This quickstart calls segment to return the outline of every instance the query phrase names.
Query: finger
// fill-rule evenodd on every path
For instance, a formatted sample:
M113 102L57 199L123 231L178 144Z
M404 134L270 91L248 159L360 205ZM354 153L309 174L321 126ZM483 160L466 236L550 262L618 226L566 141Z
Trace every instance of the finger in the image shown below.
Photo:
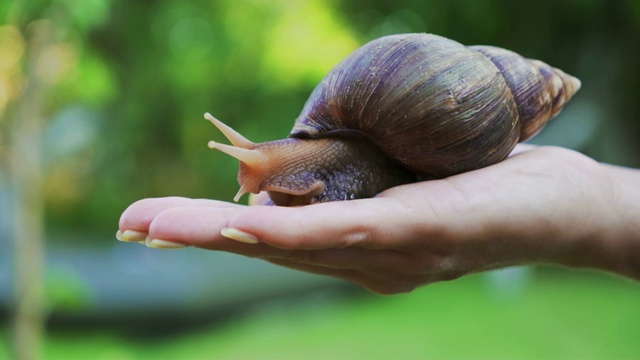
M221 235L221 230L228 227L228 220L243 209L207 207L174 207L161 212L151 221L148 231L148 237L152 240L160 240L164 243L174 243L214 250L219 250L231 252L247 256L271 259L282 259L292 262L338 269L373 269L400 268L406 267L410 263L408 255L399 252L387 250L371 250L357 247L342 249L308 250L275 248L265 243L251 244L245 244L230 239Z
M227 251L247 256L271 259L282 259L292 262L338 269L366 269L411 268L414 263L409 255L400 252L388 250L372 250L359 247L340 249L308 250L293 248L285 249L273 247L266 243L246 244L231 240L221 235L221 229L228 228L230 219L248 208L223 208L207 206L172 207L162 211L152 219L148 228L148 236L151 241L160 240L164 243L174 243L214 250ZM265 209L277 209L274 207L265 207Z
M271 257L284 256L281 250L272 248L265 244L253 244L249 245L221 236L221 229L227 227L228 221L234 212L239 211L240 207L223 207L205 206L193 206L173 207L160 211L150 222L148 228L148 237L149 241L159 240L163 243L171 243L197 247L212 250L226 251L253 257Z
M407 226L406 216L410 215L409 210L389 197L317 204L310 206L290 208L273 206L269 207L261 206L245 208L233 214L227 226L251 235L260 241L282 249L307 250L338 248L345 248L355 246L377 249L393 248L399 245L386 243L386 239L406 237L406 233L412 231Z
M337 269L349 269L372 270L385 269L402 269L406 271L420 273L425 266L424 261L415 262L411 255L391 250L373 250L360 247L353 247L341 249L308 250L298 249L284 249L273 247L265 243L251 244L244 244L237 241L233 241L221 235L221 230L228 227L229 219L245 209L206 207L175 207L164 211L157 215L152 221L149 228L149 238L178 243L213 250L221 250L252 257L258 257L268 259L280 259L295 263L311 265Z
M165 197L163 198L152 198L139 200L128 207L123 213L120 218L119 225L120 232L131 231L146 233L152 220L161 212L167 209L177 207L237 207L241 206L220 201L200 199L192 199L180 197Z
M221 230L227 227L228 221L234 212L240 211L241 207L224 207L208 206L204 203L199 206L172 207L161 211L150 221L146 238L146 244L151 247L172 248L178 248L186 246L192 246L210 250L224 251L251 257L270 258L288 258L288 252L265 244L247 244L222 236Z

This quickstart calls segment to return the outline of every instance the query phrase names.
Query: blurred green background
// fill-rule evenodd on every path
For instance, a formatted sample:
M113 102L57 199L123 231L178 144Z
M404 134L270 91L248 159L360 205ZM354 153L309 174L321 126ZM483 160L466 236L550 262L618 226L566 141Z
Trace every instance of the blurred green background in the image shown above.
M285 137L313 87L338 62L363 43L383 35L408 32L431 32L468 44L488 44L504 47L560 68L581 79L584 86L571 103L533 142L574 148L600 161L640 168L640 1L575 0L523 2L510 1L252 0L128 1L118 0L26 0L0 3L0 328L0 358L39 356L49 359L85 358L89 354L100 359L184 358L489 358L637 358L640 333L640 286L598 273L542 268L518 268L467 277L454 282L433 285L404 296L376 297L337 281L281 269L255 260L194 250L164 252L114 241L119 214L136 199L172 195L230 200L237 190L237 162L205 147L208 140L225 140L201 115L208 111L256 142Z

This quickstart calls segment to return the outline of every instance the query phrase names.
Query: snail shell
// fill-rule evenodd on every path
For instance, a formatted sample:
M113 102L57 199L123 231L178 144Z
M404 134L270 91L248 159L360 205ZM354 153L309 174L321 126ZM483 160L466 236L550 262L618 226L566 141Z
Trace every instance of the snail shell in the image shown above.
M234 147L211 142L210 147L217 148L241 160L239 181L242 186L236 198L246 192L268 191L276 204L287 205L370 197L389 187L426 178L441 178L491 165L506 158L516 144L537 134L580 88L579 80L540 61L527 59L509 50L488 46L465 46L457 42L433 34L403 34L379 38L361 47L334 68L313 91L296 121L288 139L259 144L254 144L213 118L207 115L230 139Z
M467 47L446 38L429 34L407 34L383 37L364 45L332 70L316 88L308 100L291 133L291 137L310 138L329 136L339 130L354 130L364 133L387 154L418 174L444 177L490 165L504 159L518 142L525 141L540 131L551 117L556 115L580 87L580 81L537 60L528 60L509 50L486 46Z

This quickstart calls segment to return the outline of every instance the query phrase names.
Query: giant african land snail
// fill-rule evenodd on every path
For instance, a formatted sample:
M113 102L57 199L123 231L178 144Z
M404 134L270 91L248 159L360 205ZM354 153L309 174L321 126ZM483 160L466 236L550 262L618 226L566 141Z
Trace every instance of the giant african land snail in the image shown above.
M485 167L505 159L517 143L529 139L541 130L550 119L559 113L564 105L580 88L579 80L540 61L528 59L508 50L489 46L464 46L454 41L432 34L403 34L383 37L364 45L335 67L322 81L311 94L287 139L254 144L207 113L205 117L214 123L234 146L210 142L209 147L218 149L240 160L239 182L241 187L234 200L248 192L267 191L275 205L296 205L371 197L390 187L429 178L441 178Z

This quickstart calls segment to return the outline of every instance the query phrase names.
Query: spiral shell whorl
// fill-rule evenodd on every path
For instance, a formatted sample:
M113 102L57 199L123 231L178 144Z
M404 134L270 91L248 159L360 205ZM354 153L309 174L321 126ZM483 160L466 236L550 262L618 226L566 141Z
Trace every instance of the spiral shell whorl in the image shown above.
M579 89L581 85L578 79L565 73L561 70L550 66L540 60L527 59L512 51L492 46L470 46L470 48L479 52L488 57L496 66L504 77L518 106L521 129L520 142L526 141L538 133L550 119L556 116L562 109L564 105Z

